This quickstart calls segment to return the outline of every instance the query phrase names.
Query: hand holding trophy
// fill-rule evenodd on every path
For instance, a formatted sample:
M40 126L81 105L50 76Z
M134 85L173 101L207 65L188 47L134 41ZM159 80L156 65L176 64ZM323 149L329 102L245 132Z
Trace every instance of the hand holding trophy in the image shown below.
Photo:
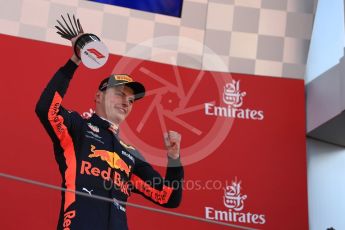
M60 26L54 26L58 30L57 32L61 37L68 40L72 40L74 38L78 37L74 44L74 52L77 57L82 61L85 66L92 69L96 69L102 67L106 62L109 56L109 52L107 48L100 40L96 35L88 33L84 33L84 31L78 18L77 20L73 14L73 21L68 13L67 13L69 24L61 14L64 24L57 20L57 21Z

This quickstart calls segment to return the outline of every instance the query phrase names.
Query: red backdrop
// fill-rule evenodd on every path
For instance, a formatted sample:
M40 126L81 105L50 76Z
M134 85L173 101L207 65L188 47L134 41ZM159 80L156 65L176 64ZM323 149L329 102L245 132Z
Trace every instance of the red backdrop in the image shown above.
M148 96L136 103L128 120L121 128L121 135L130 143L137 147L164 176L165 152L163 148L162 130L173 129L182 133L182 158L185 165L185 178L183 200L180 207L171 211L215 220L226 223L262 229L308 229L306 165L304 83L300 80L201 71L111 55L106 66L97 70L91 70L80 66L73 80L64 101L64 107L83 113L93 108L93 98L100 80L107 76L114 70L119 73L131 73L135 79L143 82L148 92ZM54 158L51 142L34 113L35 104L41 92L55 71L67 61L72 50L68 47L8 36L0 35L2 81L0 95L2 99L1 118L1 150L0 172L59 186L61 180ZM55 190L6 179L0 177L0 194L2 229L54 229L57 222L60 200L60 192ZM180 227L187 229L228 229L230 228L128 207L129 225L131 229L141 229L146 225L153 229L176 229ZM139 196L133 195L128 201L153 207L157 207Z

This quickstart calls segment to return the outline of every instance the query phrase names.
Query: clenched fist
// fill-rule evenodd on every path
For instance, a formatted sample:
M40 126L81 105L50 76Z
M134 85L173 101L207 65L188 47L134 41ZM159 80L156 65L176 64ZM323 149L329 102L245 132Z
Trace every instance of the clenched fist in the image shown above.
M178 133L174 131L169 131L166 133L164 133L164 140L165 146L167 150L168 154L168 156L174 159L175 159L179 158L180 154L180 149L181 135Z
M72 55L71 59L75 64L79 65L81 61L80 58L77 57L74 52L74 46L76 41L79 37L83 35L83 33L82 33L77 36L71 39L72 46L73 52L73 57Z

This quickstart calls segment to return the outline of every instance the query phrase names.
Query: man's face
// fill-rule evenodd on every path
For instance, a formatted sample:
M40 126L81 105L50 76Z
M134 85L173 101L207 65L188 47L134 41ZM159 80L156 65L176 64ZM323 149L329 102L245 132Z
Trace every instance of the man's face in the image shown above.
M131 111L134 100L134 96L133 91L132 89L126 86L115 86L117 87L112 87L103 92L103 100L101 100L102 106L104 108L105 114L107 119L113 122L118 125L123 121L124 121Z

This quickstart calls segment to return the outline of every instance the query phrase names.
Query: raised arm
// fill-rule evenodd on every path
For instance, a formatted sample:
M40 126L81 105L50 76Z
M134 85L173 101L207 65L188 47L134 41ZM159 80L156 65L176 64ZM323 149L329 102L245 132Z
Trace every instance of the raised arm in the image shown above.
M78 117L77 114L73 114L68 111L61 106L62 100L68 88L71 79L79 64L80 64L80 60L73 54L66 64L57 71L46 87L43 91L36 105L35 111L41 122L54 142L54 143L58 143L62 140L64 128L65 129L71 128L73 117ZM76 37L72 41L72 45L74 44Z
M181 163L179 154L180 150L181 135L175 132L171 131L165 135L165 144L168 151L168 163L165 178L164 178L149 164L143 159L136 160L136 165L132 175L131 180L134 188L133 192L140 193L146 198L152 201L161 206L170 208L174 208L178 207L181 201L182 197L182 184L184 176L184 171Z

